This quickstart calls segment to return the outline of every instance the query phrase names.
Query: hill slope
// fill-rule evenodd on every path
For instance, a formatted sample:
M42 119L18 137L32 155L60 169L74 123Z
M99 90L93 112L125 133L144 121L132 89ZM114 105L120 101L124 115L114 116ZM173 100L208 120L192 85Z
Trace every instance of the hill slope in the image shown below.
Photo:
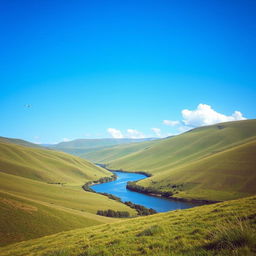
M19 145L28 147L37 148L43 148L40 145L29 142L24 140L11 138L1 137L0 135L0 142L10 143Z
M256 202L256 196L247 198L210 205L202 206L184 210L180 210L133 219L119 223L110 224L75 230L61 233L4 247L2 248L2 256L46 256L66 255L73 256L87 256L106 255L110 256L123 255L127 256L134 255L154 255L163 256L168 255L179 256L183 255L192 256L234 255L238 256L255 255L256 249L255 237L256 225L256 216L255 212Z
M0 236L0 246L12 243L35 238L67 230L105 223L103 219L95 219L65 211L29 200L27 200L21 197L5 193L0 192L0 225L1 229Z
M0 142L0 186L0 245L6 244L51 234L65 230L112 222L117 220L96 215L97 210L106 210L110 209L122 211L128 211L131 215L135 215L135 211L125 205L101 195L84 191L81 186L87 181L96 180L102 177L107 177L113 175L106 170L96 166L86 160L64 153L51 150L42 149L23 146L12 143L7 140Z
M153 176L142 181L137 184L147 187L151 187L163 191L175 192L177 197L218 200L222 200L240 197L256 193L256 188L252 187L256 180L256 160L255 156L256 150L255 146L256 140L256 120L246 120L242 121L229 122L195 129L177 136L159 141L145 150L129 154L125 156L106 163L110 169L121 169L129 171L142 171L153 174Z
M151 140L153 141L148 141L136 143L132 143L119 145L115 146L92 151L87 153L81 154L80 157L84 158L96 163L106 163L122 157L135 152L138 152L145 149L158 142L160 140Z
M113 146L125 144L135 143L154 140L153 138L137 139L123 138L121 139L108 138L104 139L79 139L71 141L58 143L59 144L49 146L50 148L68 153L75 155L80 156L89 152L92 152L104 149L113 147Z
M50 183L68 183L83 184L87 181L92 180L96 180L102 177L111 176L111 173L83 159L64 153L41 148L34 148L0 141L0 171L3 172Z

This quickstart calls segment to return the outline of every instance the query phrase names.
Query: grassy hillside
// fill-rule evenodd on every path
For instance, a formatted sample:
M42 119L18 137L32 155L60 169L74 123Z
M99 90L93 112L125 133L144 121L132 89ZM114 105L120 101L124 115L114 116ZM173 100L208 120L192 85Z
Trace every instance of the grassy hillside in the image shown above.
M164 256L168 255L172 256L198 256L229 255L244 256L255 255L256 251L256 244L255 240L256 228L256 196L252 197L210 205L202 206L184 210L180 210L133 219L119 223L108 224L87 228L74 230L53 235L8 246L2 248L2 256L20 256L24 255L31 256L96 256L100 255L109 256L114 256L118 255L122 256L137 255Z
M147 148L159 141L160 140L151 140L153 141L149 141L137 143L132 143L119 145L111 147L109 147L93 151L86 153L80 155L80 157L84 158L96 163L107 163L114 160L122 157L135 152L138 152Z
M28 147L39 148L43 148L40 145L29 142L24 140L11 138L1 137L0 135L0 142L12 143L15 144Z
M106 210L111 209L121 211L128 211L132 215L136 215L135 211L125 205L101 195L84 191L81 186L87 181L94 180L111 175L111 173L101 168L97 167L83 159L60 152L49 150L22 146L12 143L8 143L6 139L5 142L0 142L0 213L1 217L0 222L0 245L33 238L66 230L117 221L116 220L96 215L97 210Z
M4 174L6 173L0 173L1 191L10 193L17 196L21 196L25 198L42 202L55 205L60 208L64 207L71 210L83 211L95 214L99 208L104 210L111 209L126 210L131 212L135 212L124 205L99 194L84 191L81 187L74 187L67 185L48 184L30 179L25 178L14 175Z
M50 148L68 153L75 155L80 156L83 154L100 150L113 147L113 146L125 144L136 143L151 140L149 141L154 140L150 138L140 139L131 139L127 138L117 139L111 138L107 138L105 139L79 139L71 141L58 143L59 144L49 146Z
M46 149L27 147L11 143L0 141L0 171L3 172L50 183L64 183L83 184L87 181L92 180L96 180L102 177L111 176L111 173L83 159L60 152Z
M256 187L252 185L256 183L256 158L254 157L256 152L255 144L256 140L256 120L246 120L242 121L230 122L195 129L177 136L159 141L150 147L138 152L132 153L107 163L109 168L116 169L121 169L129 171L143 171L153 174L153 176L137 183L143 186L154 188L163 191L170 191L176 193L175 196L179 197L218 200L223 200L235 198L256 193Z
M104 220L99 219L87 218L84 216L67 212L35 202L12 195L0 192L0 225L1 229L0 236L0 246L15 242L31 239L67 230L105 223Z

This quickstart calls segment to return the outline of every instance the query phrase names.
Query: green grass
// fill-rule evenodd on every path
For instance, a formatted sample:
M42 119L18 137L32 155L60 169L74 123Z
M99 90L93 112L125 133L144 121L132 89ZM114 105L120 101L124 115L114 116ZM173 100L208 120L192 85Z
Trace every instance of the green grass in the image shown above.
M62 142L55 145L51 145L50 147L54 149L58 150L71 154L79 156L81 156L90 152L100 151L106 149L111 148L117 145L134 143L138 142L142 142L149 139L131 139L127 138L119 139L109 138L105 138L107 139L79 139L71 141L66 142Z
M100 224L116 222L117 220L96 215L97 210L105 210L110 209L118 211L128 211L132 216L136 215L136 211L123 204L98 194L84 191L81 186L88 181L93 180L112 175L111 173L106 170L96 166L85 160L65 153L49 150L18 145L13 142L8 143L8 138L4 141L0 142L0 191L2 199L0 203L0 213L1 217L0 224L0 244L12 243L18 241L34 238L66 230ZM39 210L33 211L24 211L21 205L25 205L32 209L34 207Z
M0 135L0 142L11 143L18 145L29 147L36 148L43 148L40 145L36 144L26 141L19 139L11 138L1 137Z
M160 256L169 255L182 256L198 256L229 255L244 256L255 255L256 251L255 233L256 229L256 196L224 202L216 204L197 207L185 210L180 210L127 220L119 223L107 224L69 231L19 243L4 247L2 247L2 256L18 256L25 255L30 256L57 255L62 256L66 255L71 256L95 256L103 255L114 256L118 255L123 256L137 255Z
M102 149L96 150L86 153L80 155L80 157L87 159L96 163L107 163L111 161L122 157L132 153L134 152L138 152L150 147L152 145L159 141L158 140L154 140L152 141L148 141L137 143L124 144Z
M105 223L111 223L119 220L118 219L108 218L96 215L97 210L104 210L111 209L119 211L128 211L132 216L136 215L136 211L123 204L98 194L84 191L79 187L70 187L67 185L62 186L54 184L49 184L26 178L4 173L0 173L0 177L1 187L0 192L4 195L14 197L16 201L27 201L31 204L35 204L48 209L47 211L41 211L39 216L32 218L31 214L22 212L23 214L21 218L20 211L13 211L11 216L9 213L10 209L1 208L1 216L0 227L1 230L5 230L5 224L14 221L20 225L10 225L7 234L24 234L18 237L12 236L6 240L6 234L4 231L0 238L0 243L11 243L20 240L31 238L31 234L35 237L47 235L47 234L75 228L79 227L83 227ZM29 225L25 227L22 223L30 223L31 219L34 219L34 226L38 226L38 229L31 229ZM54 218L61 220L59 225L55 226ZM49 221L48 212L53 212ZM46 224L46 228L39 229ZM65 224L65 219L67 220Z
M66 153L45 149L28 147L11 143L0 141L0 171L6 173L46 182L51 183L56 183L83 184L88 181L92 180L96 180L102 177L111 176L111 173L102 168L98 167L87 161L78 157L66 154Z
M39 237L60 232L65 230L69 230L77 228L86 227L93 225L97 225L105 222L103 221L64 211L28 200L26 200L16 196L4 193L0 193L0 225L1 229L0 236L0 247L7 244L21 241Z
M122 169L128 171L142 171L152 174L153 176L137 183L146 187L152 187L162 191L170 191L174 192L176 197L215 200L219 201L252 195L256 193L256 168L256 160L255 156L256 150L256 120L245 120L243 121L229 122L195 129L177 136L157 141L149 147L106 162L109 168L116 169ZM176 185L180 185L180 189L172 189Z

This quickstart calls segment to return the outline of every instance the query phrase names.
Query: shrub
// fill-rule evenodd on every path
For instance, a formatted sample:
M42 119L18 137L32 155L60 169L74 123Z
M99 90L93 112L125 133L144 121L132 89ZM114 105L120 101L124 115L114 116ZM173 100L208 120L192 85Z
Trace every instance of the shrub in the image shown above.
M112 194L106 193L104 192L100 193L102 192L98 192L98 193L108 197L108 198L116 201L121 202L121 199L118 197Z
M97 215L99 215L109 217L125 218L126 218L130 217L130 213L125 211L116 211L110 209L106 210L99 210L97 211Z
M133 202L128 201L123 203L127 204L126 205L134 209L138 212L138 215L142 216L149 215L157 213L154 209L150 208L147 208L141 205L132 203Z
M136 235L139 236L152 236L159 233L162 233L163 231L162 227L158 225L153 225L155 226L152 226L144 230L138 234Z
M54 251L50 253L45 254L45 256L69 256L70 254L70 252L66 250L62 249L60 250Z

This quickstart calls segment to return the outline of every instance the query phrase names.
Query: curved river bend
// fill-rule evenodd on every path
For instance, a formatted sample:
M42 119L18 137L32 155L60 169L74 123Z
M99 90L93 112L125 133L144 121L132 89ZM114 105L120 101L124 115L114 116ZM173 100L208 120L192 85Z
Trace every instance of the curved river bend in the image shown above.
M148 208L152 208L158 212L165 212L173 210L190 208L195 206L202 205L202 203L181 202L169 199L152 196L132 191L126 189L126 185L128 181L135 181L143 179L148 177L142 174L132 173L120 172L116 171L114 172L117 176L117 180L111 182L94 185L92 187L93 190L97 192L103 192L112 194L121 198L122 201L130 201L136 204L142 205Z

